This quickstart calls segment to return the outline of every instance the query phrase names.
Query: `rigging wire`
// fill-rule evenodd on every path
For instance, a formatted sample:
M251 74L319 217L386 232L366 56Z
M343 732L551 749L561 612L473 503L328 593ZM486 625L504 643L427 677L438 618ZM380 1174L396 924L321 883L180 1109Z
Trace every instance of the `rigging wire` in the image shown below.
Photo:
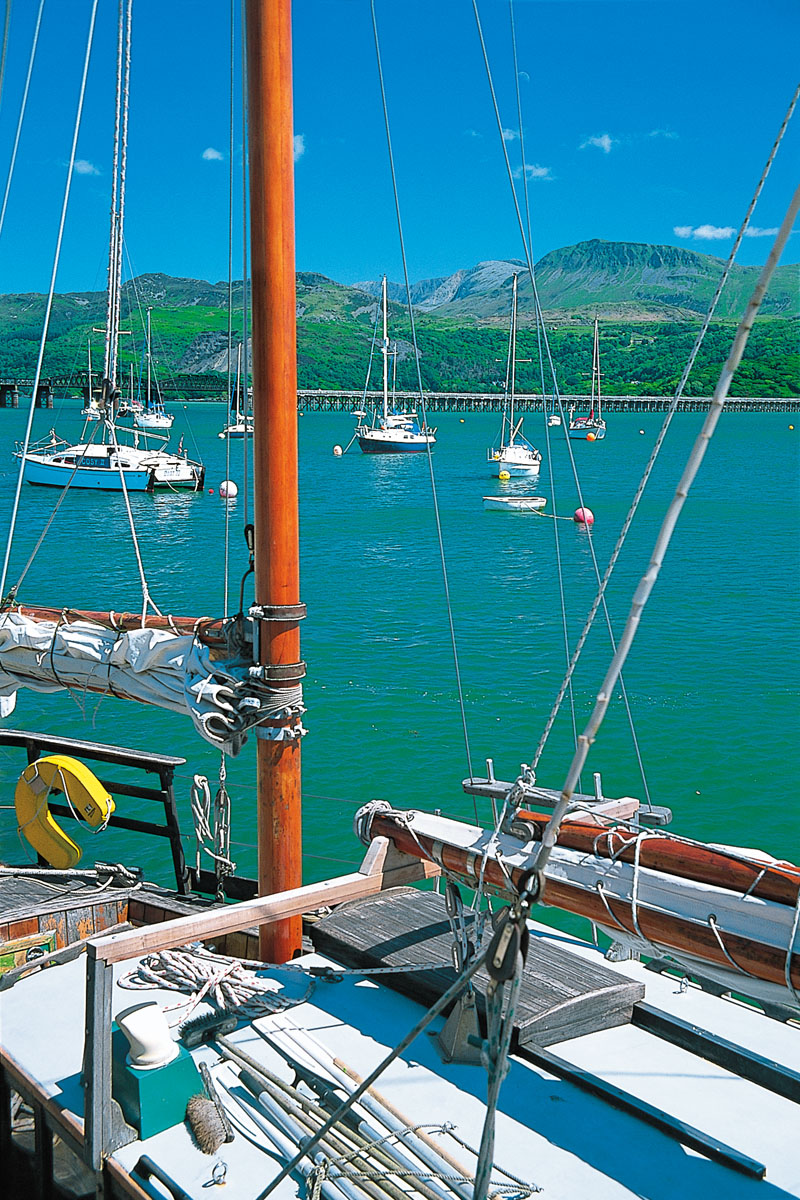
M44 0L40 0L36 21L27 72L6 184L0 215L0 236L3 229L12 181L14 173L17 154L27 103L37 47L44 5ZM2 70L0 74L0 88L4 78L11 6L9 1L6 8L6 16L3 39L2 62Z
M526 236L509 156L505 140L502 135L503 128L477 2L473 0L473 8L485 67L513 201L531 283L537 317L540 326L553 384L553 391L558 400L563 423L564 417L554 364L541 308L529 240ZM649 793L624 680L620 676L619 683L647 801L650 803ZM580 507L585 507L577 467L569 438L564 436ZM616 646L609 612L603 597L602 604L610 642L614 651ZM589 533L588 544L597 581L600 585L600 572L591 535ZM541 750L540 748L530 767L535 770Z
M523 193L528 246L532 247L532 232L531 209L525 148L524 121L523 123L513 0L509 0L509 11L519 138ZM539 366L550 491L554 512L557 492L553 464L550 430L545 401L545 378L542 339L544 328L536 310L537 351ZM570 660L570 650L561 544L558 522L553 521L555 555L557 570L565 660L568 668ZM577 742L578 732L574 692L570 676L568 687L573 744ZM531 255L530 269L536 271Z
M643 494L684 391L690 373L709 327L725 284L729 276L740 246L788 125L800 96L800 85L793 95L727 260L713 297L684 369L622 527L597 593L574 651L564 680L555 701L536 753L535 760L539 757L563 699L565 688L569 685L598 607L602 600Z
M233 303L233 214L234 192L234 100L235 78L235 0L231 0L229 9L230 25L229 117L228 222L228 290L227 347L226 430L230 423L230 404L232 393ZM223 614L228 616L230 540L230 505L226 496L225 511L223 588ZM230 480L231 437L228 432L225 439L225 478Z
M242 393L244 400L244 413L246 425L249 402L249 392L248 383L249 373L248 330L249 316L248 293L248 156L244 149L248 143L247 98L248 85L247 68L247 23L245 11L246 0L242 0L241 11L241 71L242 83L241 122L243 151L242 158L242 299L243 342ZM249 439L247 435L243 439L243 529L246 530L248 523L249 499L248 491L249 461Z
M118 225L119 162L120 146L124 37L124 1L119 0L118 13L115 108L112 168L112 189L111 194L109 251L107 275L106 325L104 354L103 378L111 380L112 347L115 305L114 300L114 291L116 280L117 245L119 232Z
M4 18L4 24L2 46L2 50L0 53L0 111L2 107L3 87L5 76L11 12L11 0L6 0Z
M654 588L677 522L715 430L727 398L733 377L739 365L751 331L771 278L787 242L800 207L800 186L793 196L764 267L738 327L728 356L719 376L703 427L697 437L660 528L648 566L635 591L622 637L596 698L596 703L576 748L560 797L544 830L536 864L536 871L543 871L557 839L559 828L571 799L576 781L605 716L611 695L638 628L642 612Z
M0 604L4 596L11 551L15 532L23 481L37 395L41 377L43 360L53 301L76 156L78 138L83 110L91 51L94 37L98 0L93 0L89 24L79 96L63 198L62 208L50 282L46 303L39 349L18 475L7 543L0 580Z
M423 419L423 427L427 428L427 420L416 331L399 201L399 197L392 144L374 0L370 0L370 7L388 153L410 325L416 367L418 388ZM431 446L428 439L426 446L434 513L454 667L469 779L473 779L470 745L452 607Z

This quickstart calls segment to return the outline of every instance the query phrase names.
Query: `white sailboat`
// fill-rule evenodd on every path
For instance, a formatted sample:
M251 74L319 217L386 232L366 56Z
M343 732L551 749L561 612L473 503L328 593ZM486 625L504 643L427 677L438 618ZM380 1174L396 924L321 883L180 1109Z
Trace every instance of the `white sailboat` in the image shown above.
M218 434L219 439L231 438L240 440L253 437L252 393L248 388L248 404L242 405L242 382L241 378L242 356L242 346L239 345L237 353L237 366L231 410L232 418Z
M382 298L383 334L381 348L383 363L383 394L381 411L373 413L372 422L367 425L365 416L360 416L355 433L361 449L364 453L404 453L424 451L435 443L436 429L420 423L417 411L398 411L389 403L388 368L390 350L388 327L387 277L383 275L381 294Z
M539 474L541 465L541 454L522 433L523 416L517 420L515 412L517 318L517 292L518 276L514 273L512 284L512 299L505 392L504 407L499 446L490 448L487 453L491 474L496 477L521 476L535 476Z
M606 423L602 416L601 381L599 351L599 321L595 316L594 326L591 395L589 415L575 416L574 406L570 407L568 432L570 439L581 439L592 441L604 439L606 432Z
M166 413L159 390L154 392L152 384L152 346L151 315L152 309L148 306L146 321L146 391L143 407L134 413L134 421L137 428L152 430L168 430L173 426L174 416Z

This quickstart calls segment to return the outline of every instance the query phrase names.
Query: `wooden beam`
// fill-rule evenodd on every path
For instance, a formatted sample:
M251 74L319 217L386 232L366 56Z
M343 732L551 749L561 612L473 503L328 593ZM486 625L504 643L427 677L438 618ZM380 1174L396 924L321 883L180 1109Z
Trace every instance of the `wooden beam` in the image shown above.
M276 894L218 908L124 933L97 938L90 943L92 953L97 960L109 964L172 948L187 943L282 920L288 917L296 917L320 907L377 894L388 887L408 884L438 875L440 871L437 865L400 854L389 871L373 870L373 861L368 854L364 867L358 872Z

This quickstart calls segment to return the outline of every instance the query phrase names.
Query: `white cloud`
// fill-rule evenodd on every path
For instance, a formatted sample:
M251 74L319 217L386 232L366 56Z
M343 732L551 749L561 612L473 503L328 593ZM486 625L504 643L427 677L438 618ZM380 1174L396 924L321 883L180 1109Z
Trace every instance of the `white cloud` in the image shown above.
M294 161L296 162L304 155L306 147L304 134L295 134L293 141L293 153Z
M749 226L746 231L745 236L758 238L759 237L775 237L778 233L778 227L763 228L754 226Z
M210 161L223 161L224 157L222 153L213 147L208 147L203 151L202 156L203 160Z
M464 135L470 138L475 139L483 139L483 133L471 128L464 131Z
M673 231L677 237L708 241L729 239L735 235L736 229L730 226L722 227L706 224L698 227L686 226L676 226Z
M605 134L592 136L582 143L579 148L583 149L591 146L600 149L606 154L610 153L613 146L618 142L607 133L603 133Z
M648 135L648 137L653 138L661 137L670 140L674 140L679 138L679 135L673 131L659 128L651 131Z
M727 240L734 236L736 232L735 228L729 226L723 227L707 224L694 228L692 236L695 240Z
M517 132L512 129L504 128L502 130L502 137L505 142L510 142L516 140L519 136Z
M74 161L74 171L78 174L96 176L100 175L100 171L90 162L84 159Z
M525 169L525 175L528 180L552 181L554 178L551 173L551 168L538 165L539 164L526 164ZM520 167L515 169L513 173L515 178L522 178L522 168Z

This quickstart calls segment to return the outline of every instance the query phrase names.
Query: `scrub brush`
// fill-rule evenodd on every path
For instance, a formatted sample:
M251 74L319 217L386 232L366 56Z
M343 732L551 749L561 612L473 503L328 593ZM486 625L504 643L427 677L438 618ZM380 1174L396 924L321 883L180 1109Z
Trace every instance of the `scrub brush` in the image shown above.
M224 1011L214 1011L187 1020L180 1026L179 1037L187 1048L194 1048L203 1042L212 1040L219 1034L227 1034L235 1030L239 1019L237 1015Z
M204 1062L198 1065L207 1094L194 1094L187 1103L186 1118L198 1147L203 1153L213 1155L223 1143L233 1141L234 1134L226 1112L215 1086L208 1067Z

